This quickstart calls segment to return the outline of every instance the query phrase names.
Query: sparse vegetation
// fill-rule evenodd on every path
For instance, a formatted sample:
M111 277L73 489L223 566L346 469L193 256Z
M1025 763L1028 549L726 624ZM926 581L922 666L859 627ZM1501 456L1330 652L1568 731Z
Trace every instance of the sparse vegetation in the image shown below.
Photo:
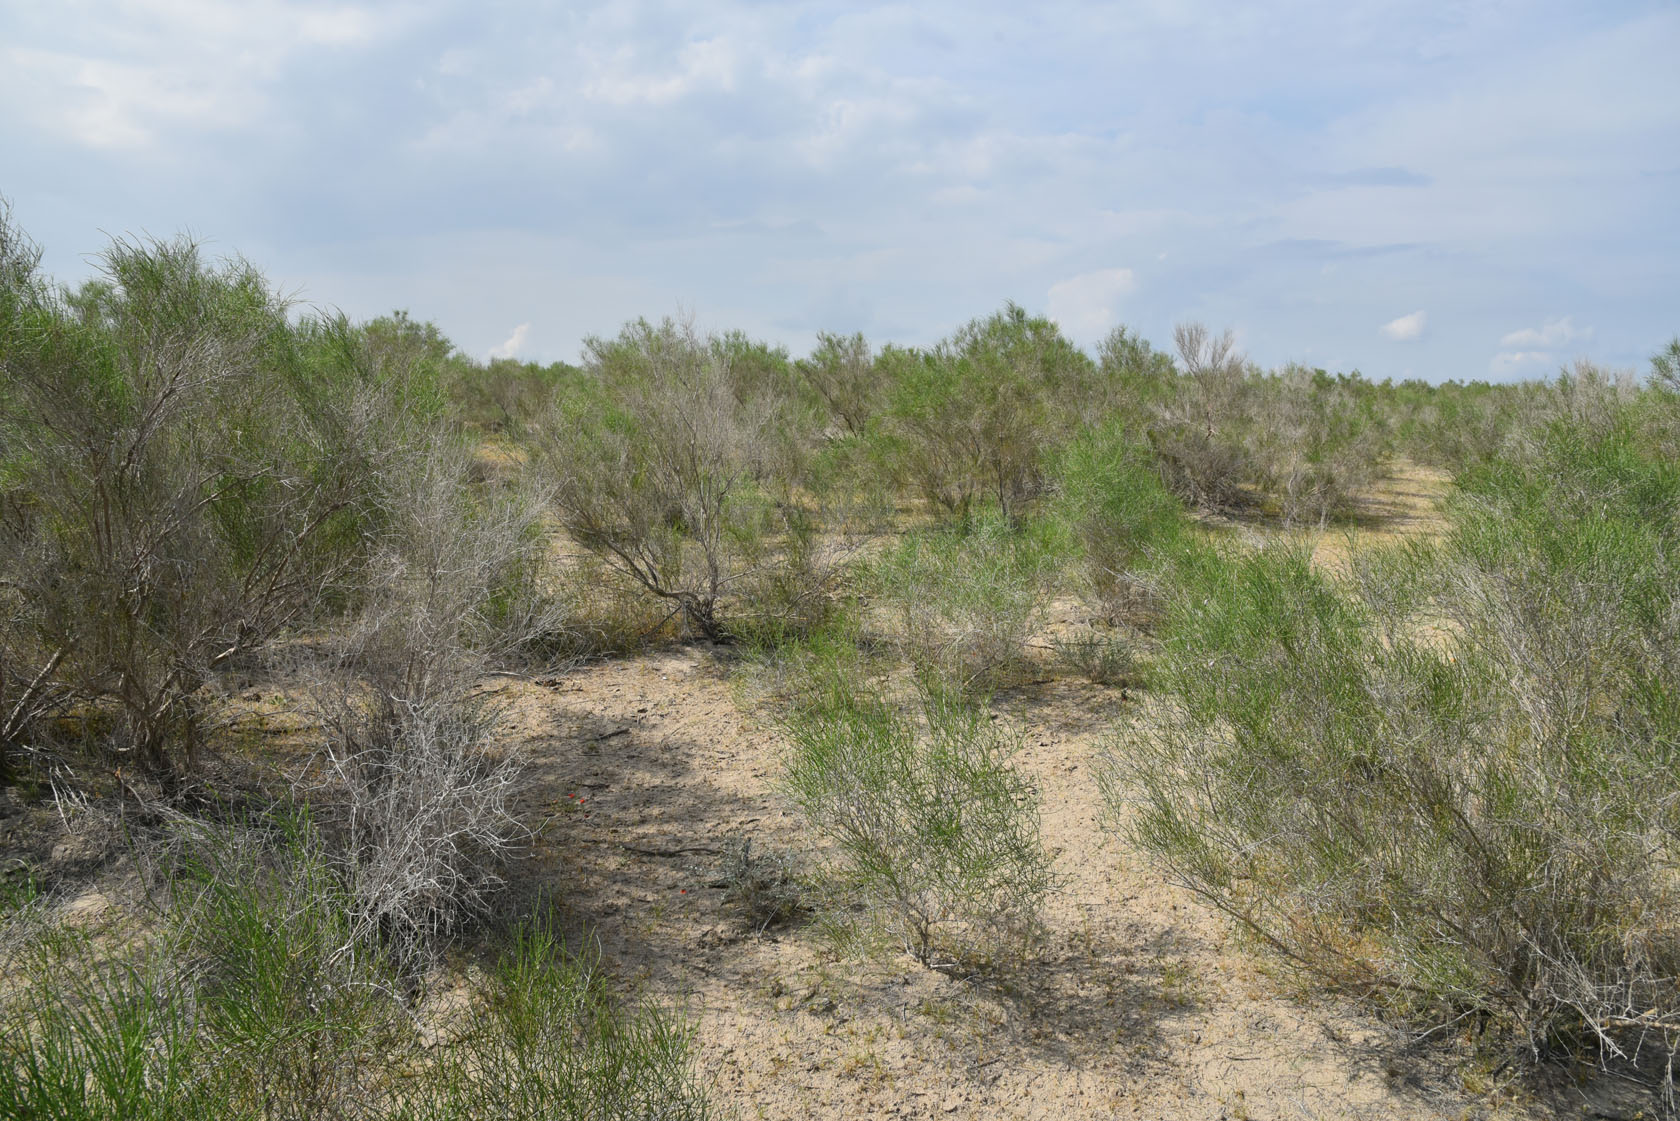
M241 825L189 844L188 862L160 887L162 918L138 925L139 911L95 932L54 925L45 900L0 918L9 947L8 988L0 997L0 1111L7 1117L96 1118L477 1118L705 1117L709 1110L690 1073L685 1029L668 1015L615 998L595 956L571 952L539 923L514 930L465 1015L428 1048L412 1013L411 982L362 923L356 905L307 818L291 818L257 831Z
M733 637L725 599L748 597L740 613L762 624L817 616L837 559L817 535L827 527L798 492L797 449L786 437L791 405L786 398L750 389L783 383L773 372L786 362L735 337L704 337L689 325L666 320L657 327L644 321L627 327L617 340L590 340L587 387L562 398L541 442L544 456L557 478L559 513L567 531L615 573L669 604L695 633L713 641Z
M945 687L968 693L985 693L1022 675L1026 664L1025 643L1043 621L1050 583L1062 549L1053 524L1018 530L1001 517L980 517L966 525L906 536L870 568L868 585L892 619L893 633L903 645L904 657L917 674L934 677Z
M1017 746L1013 736L977 705L936 687L923 685L915 714L901 713L840 664L819 667L804 703L789 720L788 786L814 824L838 842L845 877L886 913L909 951L927 966L953 967L1021 962L1041 938L1040 903L1056 879L1038 837L1038 805L1027 781L1007 763Z
M726 848L720 868L720 880L726 902L738 910L750 928L761 933L772 926L790 921L802 912L809 910L807 892L793 868L787 853L761 848L755 854L751 836L732 841Z
M1593 432L1568 405L1576 385L1558 387L1567 419L1551 422L1519 458L1500 460L1462 476L1444 541L1368 557L1354 587L1338 587L1297 551L1203 552L1181 565L1157 674L1164 696L1119 739L1112 792L1123 815L1136 799L1135 834L1174 874L1317 978L1435 1025L1470 1016L1510 1029L1533 1056L1591 1045L1608 1061L1680 1044L1680 1009L1673 997L1680 947L1671 921L1679 797L1672 757L1680 738L1675 551L1680 478L1671 459L1646 457L1624 426Z
M1680 1047L1680 769L1680 339L1654 357L1649 380L1580 363L1543 385L1385 383L1295 365L1259 370L1226 334L1184 324L1172 357L1123 327L1087 356L1047 320L1011 303L924 349L824 333L806 359L739 333L644 319L588 343L580 366L470 360L434 326L400 312L363 323L290 307L248 262L207 260L191 241L113 243L95 281L67 290L39 274L39 253L3 214L0 246L0 844L0 1115L24 1117L706 1117L711 1107L692 1070L680 981L650 1002L620 995L613 938L590 944L589 924L620 921L644 943L671 929L701 948L829 945L803 994L766 975L765 998L844 1029L851 968L895 970L903 954L964 980L905 970L898 1038L921 1007L947 1043L980 1024L969 1000L1017 1000L1034 1039L1064 1031L1040 1019L1090 996L1067 980L1051 897L1064 877L1039 807L1099 785L1061 739L1119 717L1101 782L1116 821L1161 867L1314 985L1350 995L1431 1039L1460 1036L1505 1058L1586 1060L1668 1089ZM733 677L764 756L741 784L665 723L670 698L627 701L607 725L571 682L633 654L633 675ZM520 882L530 868L605 850L649 878L585 920ZM1082 969L1104 970L1102 1016L1135 1021L1084 900ZM704 783L707 808L689 817L639 813L649 782ZM1142 1007L1217 1001L1176 956ZM1447 499L1390 534L1393 473ZM890 1083L873 1025L860 1029L846 1070ZM557 791L556 763L589 767L586 786Z
M1058 494L1055 515L1066 523L1078 547L1082 571L1081 592L1112 621L1148 619L1160 606L1149 575L1154 556L1183 546L1188 532L1183 505L1165 489L1150 452L1119 422L1111 422L1100 429L1080 432L1064 449L1057 464Z

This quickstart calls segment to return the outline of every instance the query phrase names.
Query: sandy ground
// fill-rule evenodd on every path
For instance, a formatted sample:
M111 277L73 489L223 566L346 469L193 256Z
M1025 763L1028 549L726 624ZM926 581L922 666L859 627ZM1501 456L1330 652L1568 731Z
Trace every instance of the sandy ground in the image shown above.
M1206 1118L1458 1118L1531 1115L1533 1107L1492 1092L1483 1067L1448 1047L1408 1048L1406 1038L1354 1010L1301 999L1216 914L1163 878L1106 823L1094 771L1104 738L1133 696L1124 690L1062 678L1038 682L998 698L996 709L1025 735L1016 764L1034 778L1042 797L1044 838L1066 883L1048 903L1049 944L1034 965L1014 976L964 980L926 969L892 947L853 956L815 919L756 933L726 902L717 880L724 847L737 837L814 863L822 847L777 785L783 742L730 681L723 652L683 648L581 669L547 685L505 683L511 733L533 764L525 811L549 822L518 880L555 898L574 937L594 936L614 969L661 1003L684 1010L695 1030L698 1069L721 1105L743 1117ZM1383 537L1429 530L1437 477L1409 468L1378 496ZM1315 542L1328 566L1345 559L1346 535L1325 534Z
M998 709L1027 735L1016 764L1034 777L1042 794L1044 838L1066 883L1048 904L1050 942L1040 959L1021 976L966 981L923 968L891 948L864 959L847 958L812 921L758 935L727 905L715 880L726 839L749 835L757 846L809 854L819 846L776 784L782 743L741 710L712 652L686 649L585 669L549 687L508 684L512 729L534 763L526 810L552 818L520 881L552 892L575 936L591 930L616 970L662 1002L685 1009L695 1028L699 1071L721 1102L746 1118L932 1116L1036 1118L1161 1117L1469 1117L1510 1114L1507 1108L1464 1087L1469 1068L1440 1050L1407 1051L1402 1038L1347 1009L1298 1003L1233 936L1227 922L1160 878L1105 825L1093 769L1103 736L1124 703L1120 690L1067 681L1043 682L999 701Z
M1223 918L1163 878L1107 823L1094 772L1104 739L1136 694L1058 676L1000 696L994 708L1024 735L1015 763L1035 780L1042 798L1044 838L1065 884L1047 903L1048 944L1031 967L1012 975L968 980L925 969L890 945L859 955L836 937L821 913L845 901L815 899L818 915L757 932L727 903L718 881L724 849L742 837L814 871L823 848L778 785L784 746L768 716L731 677L727 651L681 647L582 668L543 683L503 678L489 685L506 705L508 742L530 761L521 811L544 828L511 876L513 904L548 898L571 939L594 938L614 973L650 999L683 1012L694 1031L697 1072L725 1114L748 1118L1451 1118L1630 1115L1582 1108L1580 1099L1496 1090L1487 1063L1448 1043L1419 1047L1360 1012L1295 993ZM1432 499L1444 480L1410 467L1375 496L1368 537L1386 539L1435 529ZM1333 569L1359 544L1343 533L1312 538L1318 560ZM1077 623L1060 604L1051 629Z

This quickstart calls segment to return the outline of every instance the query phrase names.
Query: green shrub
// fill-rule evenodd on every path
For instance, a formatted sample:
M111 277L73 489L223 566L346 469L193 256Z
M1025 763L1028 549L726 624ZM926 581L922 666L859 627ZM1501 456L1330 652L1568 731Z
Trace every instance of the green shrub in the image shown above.
M1137 664L1136 652L1133 645L1120 635L1092 631L1071 636L1057 636L1050 641L1057 661L1097 685L1116 685L1132 676Z
M0 1025L0 1116L98 1121L113 1117L173 1121L213 1115L215 1096L205 1088L202 1054L193 1035L190 993L167 957L154 953L116 962L100 962L86 938L70 934L39 940L11 956L9 976L33 982L24 994L10 996ZM252 1109L222 1114L234 1118L258 1116Z
M588 383L566 399L549 424L543 451L557 479L557 505L566 530L614 572L670 605L694 631L713 641L733 637L723 613L726 597L741 597L773 567L780 568L760 609L808 609L835 571L837 557L811 547L821 520L796 491L785 399L751 391L780 383L775 356L734 336L710 338L669 320L656 327L644 321L627 326L616 340L589 340Z
M897 712L842 665L817 672L805 702L788 721L786 732L791 742L786 782L815 826L836 841L844 874L886 915L910 952L926 965L943 967L1023 961L1040 939L1039 905L1057 881L1039 838L1037 797L1030 782L1007 765L1019 741L982 708L936 690L923 689L917 719Z
M1081 419L1084 427L1093 429L1111 426L1142 432L1155 417L1157 409L1171 399L1177 389L1178 373L1169 354L1156 350L1148 341L1125 326L1118 326L1098 344L1096 356L1099 368L1096 392L1088 393Z
M883 381L870 346L862 334L844 336L823 332L818 334L818 346L807 359L795 364L795 369L814 393L820 398L832 424L849 436L860 437L866 435L882 403Z
M917 675L931 675L962 692L986 692L1021 676L1027 664L1026 642L1044 622L1051 578L1069 548L1052 521L1017 529L1000 515L980 516L967 525L907 535L873 563L864 581L897 626L893 638L902 645L905 657Z
M1012 304L996 315L970 323L929 352L886 348L879 361L892 386L887 429L892 444L908 476L928 500L965 517L981 499L993 503L1008 516L1020 515L1022 504L1041 491L1044 453L1056 438L1074 426L1066 403L1081 399L1097 377L1091 360L1064 338L1052 322Z
M1387 471L1388 437L1366 382L1357 375L1333 377L1324 372L1290 364L1278 373L1256 379L1254 401L1258 425L1252 442L1257 474L1255 485L1273 506L1285 525L1326 525L1331 519L1356 512L1358 498Z
M265 1118L350 1117L370 1106L389 1105L399 1096L389 1061L413 1046L412 1026L399 995L403 981L307 817L279 819L278 844L270 847L260 835L202 833L190 840L187 868L168 887L174 898L173 928L168 933L191 1003L178 1011L193 1033L188 1045L208 1067L197 1105L210 1117L223 1107Z
M392 1101L389 1060L409 1047L409 1020L396 1000L378 948L358 939L341 891L315 839L295 822L283 827L279 846L252 845L252 834L188 838L189 864L163 899L163 924L140 937L122 922L101 932L62 928L39 915L12 959L11 986L0 1002L0 1116L66 1118L324 1118L358 1116Z
M189 763L199 739L203 687L223 667L340 597L385 509L380 495L416 448L436 436L441 402L426 339L357 330L340 319L289 325L286 306L252 267L241 260L207 266L192 243L114 244L103 256L104 277L71 294L58 291L34 272L38 254L11 226L0 225L0 564L0 730L12 746L32 718L68 705L105 706L119 715L115 749L158 771Z
M1054 468L1058 491L1054 514L1066 522L1079 546L1086 592L1112 619L1146 617L1152 610L1151 582L1146 574L1152 552L1172 549L1183 540L1187 523L1182 503L1165 489L1148 446L1134 440L1120 423L1112 422L1100 429L1083 431L1059 454Z
M415 1121L470 1121L482 1118L528 1121L660 1118L700 1121L713 1113L695 1080L689 1055L690 1034L681 1021L651 1005L627 1006L616 999L597 953L575 953L543 925L528 924L515 931L510 948L500 958L465 1023L397 1116Z
M1457 472L1502 455L1525 403L1539 388L1533 383L1494 385L1485 382L1426 384L1408 381L1400 387L1396 433L1399 446L1415 461Z
M618 1001L597 955L570 952L537 921L519 926L463 1014L427 1025L414 980L361 919L328 849L306 818L281 816L261 829L187 822L168 890L140 927L125 913L94 932L62 927L39 907L0 917L0 943L11 949L5 989L0 989L0 1116L23 1118L197 1121L206 1117L272 1121L378 1117L432 1121L706 1117L710 1108L693 1078L684 1024L653 1006Z
M1367 558L1355 591L1331 585L1299 551L1184 558L1155 674L1167 697L1119 738L1109 790L1118 811L1175 876L1256 931L1268 944L1321 980L1436 1024L1467 1014L1509 1028L1538 1054L1561 1044L1596 1044L1606 1056L1630 1055L1644 1039L1680 1039L1680 931L1674 870L1680 857L1680 754L1680 468L1642 453L1627 433L1603 441L1554 425L1539 456L1491 465L1464 478L1445 543Z
M576 382L582 373L575 367L559 362L547 366L510 359L493 359L483 366L458 356L452 365L448 386L450 397L457 414L464 423L482 432L521 441L552 405L554 397Z

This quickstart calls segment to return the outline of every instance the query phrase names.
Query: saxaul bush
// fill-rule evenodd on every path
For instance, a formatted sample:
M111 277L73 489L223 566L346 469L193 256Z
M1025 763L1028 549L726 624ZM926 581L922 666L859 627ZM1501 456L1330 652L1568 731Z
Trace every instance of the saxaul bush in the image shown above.
M1183 545L1188 524L1183 503L1165 488L1150 448L1121 421L1113 420L1099 428L1083 430L1060 451L1053 464L1056 495L1051 515L1066 525L1078 553L1081 592L1112 622L1148 623L1159 610L1159 598L1153 573L1155 556Z
M1680 337L1676 337L1666 348L1651 358L1652 371L1647 386L1636 407L1640 417L1639 432L1655 454L1665 455L1672 459L1680 459Z
M285 304L243 260L210 265L191 242L114 243L101 258L103 276L70 293L38 275L38 252L7 219L0 222L0 613L0 690L5 748L16 750L42 715L74 708L113 714L108 748L156 772L189 766L201 737L203 689L224 665L263 646L314 611L361 564L367 532L380 516L375 486L437 428L438 397L424 355L376 342L340 318L315 318L293 327Z
M1055 441L1073 427L1068 403L1081 397L1098 376L1090 359L1061 335L1054 323L1011 304L998 314L971 322L928 352L888 348L879 360L892 388L884 439L889 442L906 475L930 502L961 517L983 502L993 504L1011 518L1024 515L1024 505L1042 492L1044 457Z
M87 1121L116 1117L158 1121L198 1118L305 1121L384 1117L424 1121L461 1121L492 1116L518 1121L620 1117L705 1118L712 1110L694 1075L687 1025L651 1003L621 998L594 948L567 946L539 915L493 943L481 977L454 1020L426 1030L417 980L355 905L307 812L269 814L259 822L179 822L166 882L154 885L145 911L114 907L96 933L58 922L45 900L0 912L0 943L8 947L8 983L0 993L0 1115Z
M967 523L907 535L871 563L861 582L894 625L882 639L899 647L914 673L941 681L944 687L967 695L983 695L1023 677L1028 666L1027 642L1046 620L1052 581L1070 549L1061 523L1049 520L1018 527L996 512L976 515Z
M814 825L837 843L842 875L868 898L902 938L906 949L927 967L952 969L1020 965L1042 941L1041 904L1058 881L1040 839L1038 800L1030 779L1008 766L1019 740L978 704L924 681L915 713L902 713L857 676L851 660L837 658L816 664L808 690L785 724L790 743L785 782Z
M46 715L74 711L86 725L110 724L106 747L119 761L179 778L191 769L221 670L265 655L309 672L331 777L322 810L353 901L389 933L419 947L477 906L518 826L507 806L517 763L489 749L494 715L472 696L478 675L496 661L523 655L566 624L543 580L537 501L472 483L470 455L446 424L440 364L450 349L434 329L399 316L357 328L338 316L289 321L286 307L248 264L207 265L190 242L114 246L105 254L105 279L68 294L35 276L36 253L6 226L0 386L0 506L5 537L0 683L7 747L40 737Z
M1372 402L1368 384L1356 375L1336 377L1293 364L1276 373L1255 380L1252 402L1256 423L1252 452L1256 471L1255 484L1286 526L1307 525L1325 526L1332 518L1355 513L1359 497L1386 473L1389 449L1386 425Z
M796 363L794 368L810 389L820 398L832 424L847 436L859 438L868 434L871 422L881 408L883 380L870 344L861 333L845 336L821 331L818 336L818 345L809 357Z
M1141 428L1153 446L1164 482L1188 504L1207 511L1266 510L1287 525L1319 525L1355 511L1359 496L1386 472L1390 447L1386 419L1376 405L1376 389L1357 375L1335 376L1293 364L1273 373L1265 373L1243 359L1229 330L1216 337L1201 324L1187 323L1174 328L1181 372L1174 378L1138 382L1151 406Z
M644 320L627 326L617 338L589 340L585 383L558 403L541 445L544 462L554 479L556 507L565 530L620 577L667 603L692 631L712 641L733 638L727 601L745 599L739 614L763 626L821 615L821 600L854 545L821 502L800 486L799 459L789 432L797 413L789 399L764 387L786 385L775 355L737 336L711 337L670 319L656 326Z
M1550 425L1534 455L1494 462L1461 478L1444 542L1365 557L1351 586L1336 586L1298 552L1201 553L1180 562L1161 655L1152 673L1162 699L1118 737L1108 789L1117 813L1174 876L1248 926L1269 946L1322 982L1385 1005L1431 1029L1469 1019L1507 1032L1533 1056L1595 1046L1607 1061L1673 1056L1680 1043L1680 944L1673 870L1680 855L1680 791L1674 766L1680 738L1679 470L1641 445L1626 415L1608 438L1563 419Z
M1158 405L1147 432L1168 486L1191 506L1214 510L1235 509L1248 501L1244 486L1252 476L1252 459L1248 445L1250 416L1247 365L1229 331L1215 337L1198 322L1175 327L1175 342L1183 372L1169 398Z
M529 438L532 427L537 424L550 406L553 398L580 375L578 368L559 361L548 365L497 357L482 365L454 354L447 390L455 410L464 424L486 435L520 446Z
M528 834L512 805L524 764L518 754L496 743L501 711L478 691L487 670L522 662L570 625L567 604L543 587L540 565L548 543L539 526L542 496L516 491L497 493L470 486L471 459L465 446L437 444L388 487L389 505L363 565L351 608L320 639L280 655L309 677L323 740L315 796L354 910L376 924L392 946L422 955L465 919L484 912L508 852Z

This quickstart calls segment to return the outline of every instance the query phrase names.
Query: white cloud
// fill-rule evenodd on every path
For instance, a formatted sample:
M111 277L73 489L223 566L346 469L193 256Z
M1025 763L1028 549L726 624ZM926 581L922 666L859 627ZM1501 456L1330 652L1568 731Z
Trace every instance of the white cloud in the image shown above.
M1081 339L1091 339L1102 335L1114 325L1117 319L1116 309L1122 298L1136 290L1136 279L1133 270L1125 267L1091 272L1072 277L1051 286L1047 296L1049 316L1071 335Z
M514 328L510 336L502 343L490 349L489 354L490 359L510 359L515 358L523 347L529 334L531 324L527 322L520 324Z
M931 197L933 202L942 206L956 206L977 204L985 201L986 195L983 190L971 184L961 184L935 190Z
M32 100L43 119L77 142L90 148L139 148L154 140L153 124L159 121L178 121L200 126L237 124L244 102L196 76L182 76L160 67L30 49L14 49L0 53L0 67L11 74L21 98Z
M1589 339L1593 333L1593 328L1575 328L1570 317L1566 316L1559 319L1547 321L1541 328L1527 328L1508 333L1501 338L1500 345L1508 348L1539 347L1554 348L1564 346L1572 342Z
M1660 141L1680 125L1670 66L1680 7L1614 12L1591 5L1349 5L1313 0L1233 16L1204 2L1058 6L1054 21L1005 4L671 5L664 0L495 5L495 18L465 21L438 0L60 0L0 8L0 149L6 189L57 270L78 277L99 229L169 231L187 226L338 303L359 292L358 315L409 306L472 349L550 360L621 321L703 299L717 319L802 349L818 329L867 330L873 338L925 344L1010 296L1045 306L1084 344L1121 321L1160 342L1179 318L1250 324L1255 361L1272 365L1316 346L1314 364L1388 375L1427 356L1429 376L1485 376L1490 359L1539 374L1584 346L1565 309L1604 332L1591 340L1609 362L1632 362L1668 330L1650 296L1676 232L1674 162ZM1453 314L1378 318L1421 297ZM544 330L510 338L508 319L542 314ZM449 258L414 249L419 230L435 231Z
M732 90L735 85L738 63L736 50L727 38L719 37L688 44L678 52L673 73L635 73L630 65L634 52L624 47L605 57L594 59L598 75L582 86L585 98L619 106L642 104L663 105L676 101L702 89Z
M378 30L378 23L370 12L356 8L304 9L298 16L297 35L302 41L329 46L353 46L373 41Z
M153 0L104 12L86 4L66 3L76 16L53 10L66 28L39 23L32 34L13 31L14 46L0 50L0 100L25 107L19 116L41 133L62 135L87 148L140 149L154 144L174 130L247 129L272 104L276 86L291 65L322 50L365 46L394 29L401 19L357 6L328 6L284 0L256 0L236 6L205 0ZM50 48L28 45L30 38L53 43Z
M1542 351L1503 351L1496 354L1490 362L1490 372L1497 376L1510 376L1532 371L1540 367L1547 366L1553 363L1554 357L1551 353Z
M1412 341L1420 338L1425 328L1427 317L1425 311L1421 310L1397 318L1383 325L1380 329L1382 334L1395 341Z

